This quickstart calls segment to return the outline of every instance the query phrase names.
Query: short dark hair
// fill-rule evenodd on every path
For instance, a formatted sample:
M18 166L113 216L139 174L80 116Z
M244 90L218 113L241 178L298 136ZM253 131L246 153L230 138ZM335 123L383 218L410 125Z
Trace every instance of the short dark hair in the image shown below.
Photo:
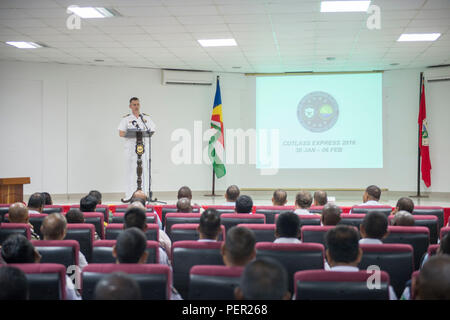
M314 196L313 196L316 203L320 206L324 206L328 201L327 197L327 193L324 191L319 190L314 192Z
M381 195L381 190L378 186L374 185L371 185L366 188L366 191L369 196L377 201L380 199Z
M80 211L85 212L95 212L95 211L97 204L97 198L91 195L88 195L80 199Z
M323 206L321 219L324 226L332 225L336 225L340 222L341 218L341 208L334 204L328 203L324 207Z
M146 243L147 239L143 231L135 227L133 227L122 231L117 238L116 247L117 258L120 263L138 263L146 249Z
M239 285L245 300L282 300L288 291L288 277L286 269L276 260L267 258L260 258L249 263L245 268L241 277Z
M240 196L239 196L236 201L235 210L238 213L251 213L253 206L253 202L250 196L244 195Z
M274 205L279 205L281 206L285 204L287 200L287 192L281 189L278 189L274 191L273 195Z
M276 232L279 237L298 238L301 226L300 219L298 215L291 211L281 212L277 218L276 223Z
M131 207L126 210L124 216L124 229L135 227L143 231L146 227L146 214L145 210L142 209L137 207Z
M221 228L221 222L220 215L216 209L210 208L209 208L202 213L200 217L199 229L200 233L204 235L206 238L211 239L216 239L219 232L220 232Z
M381 239L387 233L388 225L388 220L385 214L375 211L369 211L365 216L362 222L362 227L363 225L366 235L370 238Z
M40 193L36 192L31 195L28 201L28 205L26 205L30 208L40 208L44 206L45 200L44 196Z
M66 214L66 217L67 223L84 223L85 221L84 215L83 214L79 209L73 208L74 209L70 209Z
M44 198L44 205L53 205L53 202L51 196L48 192L43 192L41 193Z
M246 262L250 257L254 251L256 241L255 236L252 230L242 227L235 226L228 230L226 237L225 243L225 247L229 255L230 260L236 264L241 264Z
M27 300L29 297L29 290L28 281L24 272L16 267L5 266L0 268L0 300Z
M227 201L234 202L237 200L240 194L240 190L238 186L236 185L231 185L227 188L225 196L227 200Z
M297 193L295 202L300 208L305 209L309 208L311 206L312 202L312 197L310 193L310 192L305 191L301 191Z
M439 253L444 254L450 255L450 233L447 233L441 240L440 242Z
M139 98L135 97L131 97L133 98L130 98L129 102L131 105L131 102L135 100L139 100Z
M407 197L401 197L397 202L396 206L398 209L398 211L406 211L410 213L413 213L414 208L414 204L413 200Z
M450 300L450 256L446 255L436 255L427 260L421 270L416 281L416 288L417 298L424 300Z
M178 190L177 199L184 198L192 199L192 193L191 189L187 186L183 186Z
M415 221L413 216L411 213L401 210L403 211L400 211L396 212L391 222L392 225L397 226L413 226L415 225Z
M101 204L102 200L102 194L97 190L92 190L87 194L90 196L92 196L96 198L97 200L97 205L100 204Z
M138 283L129 275L123 272L114 272L103 277L97 284L95 290L95 300L141 300L141 291Z
M359 240L360 238L358 232L352 227L344 225L339 225L334 228L326 232L325 238L326 246L328 249L330 257L336 262L345 263L351 263L357 260L359 249Z
M35 248L27 238L20 234L11 234L7 239L3 241L1 250L1 254L4 261L9 264L16 263L35 263Z

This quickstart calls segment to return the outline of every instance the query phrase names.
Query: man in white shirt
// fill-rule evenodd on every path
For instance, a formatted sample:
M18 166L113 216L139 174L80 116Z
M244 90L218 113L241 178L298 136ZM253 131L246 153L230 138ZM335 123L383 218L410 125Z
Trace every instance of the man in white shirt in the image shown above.
M238 266L242 267L245 266L256 257L256 248L255 250L256 239L253 231L243 227L235 226L228 230L225 241L222 245L221 252L223 259L224 264L229 267L234 267Z
M238 186L236 185L230 185L227 189L225 194L224 196L226 200L225 206L235 206L237 198L238 198L240 194L240 190Z
M361 225L360 226L360 230L361 238L358 243L365 244L383 244L382 240L388 235L388 221L387 217L383 213L377 212L368 212L365 216Z
M221 230L221 223L220 214L214 209L211 208L206 210L201 214L199 226L198 226L197 230L199 234L199 240L197 241L204 242L215 242L218 240Z
M349 226L339 225L327 232L325 238L327 246L326 254L326 258L331 271L338 272L358 272L359 270L358 265L362 258L363 252L359 245L359 236L356 230ZM390 300L396 300L397 298L393 289L390 285L389 288L389 294Z
M274 243L302 243L299 239L300 235L300 219L298 215L292 212L282 212L278 217L276 222L275 239Z
M296 195L295 204L295 213L301 215L308 215L313 214L308 211L312 204L312 200L313 200L310 192L305 191L301 191Z
M35 214L41 214L43 210L44 204L44 200L45 202L44 196L40 193L36 192L31 195L28 201L28 205L27 205L29 212L30 215Z
M129 199L137 188L137 175L136 171L137 161L137 155L135 151L136 142L136 138L127 138L125 137L127 129L140 129L144 131L148 129L152 132L156 131L156 126L149 116L140 112L140 101L136 96L130 99L129 109L131 109L131 113L123 117L118 127L120 137L123 137L125 141L124 146L124 150L126 169L126 199ZM149 151L148 149L149 141L148 137L143 140L144 146L144 153L142 157L143 166L143 171L142 178L143 184L142 186L144 190L148 190L149 181L148 180L148 175Z

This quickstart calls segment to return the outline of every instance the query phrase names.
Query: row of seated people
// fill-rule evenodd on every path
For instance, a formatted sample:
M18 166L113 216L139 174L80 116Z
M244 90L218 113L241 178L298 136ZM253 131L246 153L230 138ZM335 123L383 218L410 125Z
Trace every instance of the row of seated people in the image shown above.
M282 243L286 241L291 244L299 244L300 222L299 216L291 212L286 212L281 214L277 221L277 228L276 233L277 239L275 243ZM385 229L387 225L385 215L375 212L366 215L365 221L361 226L361 234L365 240L372 243L377 241L381 242L379 239L384 237L386 233ZM200 230L200 241L212 242L216 242L222 230L220 222L220 216L214 209L204 211L200 220L199 232ZM174 243L171 253L169 249L169 251L174 263L174 280L175 284L186 297L187 291L187 285L189 278L189 269L186 268L186 261L189 261L189 255L183 258L182 251L178 256L182 262L175 263L176 252L178 248L184 249L181 243ZM125 215L125 228L136 227L143 231L147 228L145 212L142 208L131 207ZM44 231L47 225L54 227L47 229L46 234L51 231L61 239L61 234L56 231L65 232L65 224L64 217L59 214L52 214L47 217L49 222L43 225ZM321 258L322 262L320 266L327 265L324 261L323 246L320 244L322 253ZM161 246L160 251L162 256L167 256L167 253ZM311 269L318 268L317 264L308 266L304 269ZM218 249L221 243L213 243L214 249ZM403 288L401 282L396 291L398 292ZM168 258L163 264L171 265ZM254 233L250 231L255 243L256 239ZM225 244L229 241L229 234L227 234ZM201 265L212 261L201 261ZM247 243L241 239L239 243ZM206 247L202 249L210 249L212 248ZM384 233L379 227L382 226ZM299 270L294 268L293 272ZM237 250L237 252L242 251L246 250ZM410 261L413 261L412 255ZM217 256L215 262L217 265ZM201 232L202 229L207 231ZM195 260L192 265L196 264ZM178 269L182 269L180 273ZM209 228L205 227L209 225ZM253 240L247 242L252 242Z

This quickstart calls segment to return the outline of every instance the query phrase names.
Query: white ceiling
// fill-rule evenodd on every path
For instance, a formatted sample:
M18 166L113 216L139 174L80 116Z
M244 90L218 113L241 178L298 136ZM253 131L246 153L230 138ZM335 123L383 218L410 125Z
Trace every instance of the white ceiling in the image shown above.
M0 0L0 59L27 61L157 68L165 68L241 72L349 71L356 70L379 70L422 67L433 65L450 64L450 0L373 0L372 4L378 5L381 10L381 30L370 30L366 28L367 13L320 13L320 0L92 0ZM101 6L117 10L123 16L109 19L82 19L80 30L69 30L66 26L67 15L66 8L71 5L86 6ZM396 42L401 33L418 33L422 32L438 32L442 34L436 42ZM202 48L196 40L210 38L236 38L238 47ZM6 45L4 41L31 41L46 44L48 48L23 50ZM327 61L326 57L335 57L335 61ZM105 62L94 62L100 58Z

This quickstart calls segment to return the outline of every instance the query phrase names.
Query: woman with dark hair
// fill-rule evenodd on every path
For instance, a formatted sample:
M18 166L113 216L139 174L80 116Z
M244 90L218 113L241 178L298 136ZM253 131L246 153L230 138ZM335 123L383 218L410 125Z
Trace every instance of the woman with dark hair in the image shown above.
M44 199L44 205L53 205L53 202L51 196L48 192L41 192L42 195Z

